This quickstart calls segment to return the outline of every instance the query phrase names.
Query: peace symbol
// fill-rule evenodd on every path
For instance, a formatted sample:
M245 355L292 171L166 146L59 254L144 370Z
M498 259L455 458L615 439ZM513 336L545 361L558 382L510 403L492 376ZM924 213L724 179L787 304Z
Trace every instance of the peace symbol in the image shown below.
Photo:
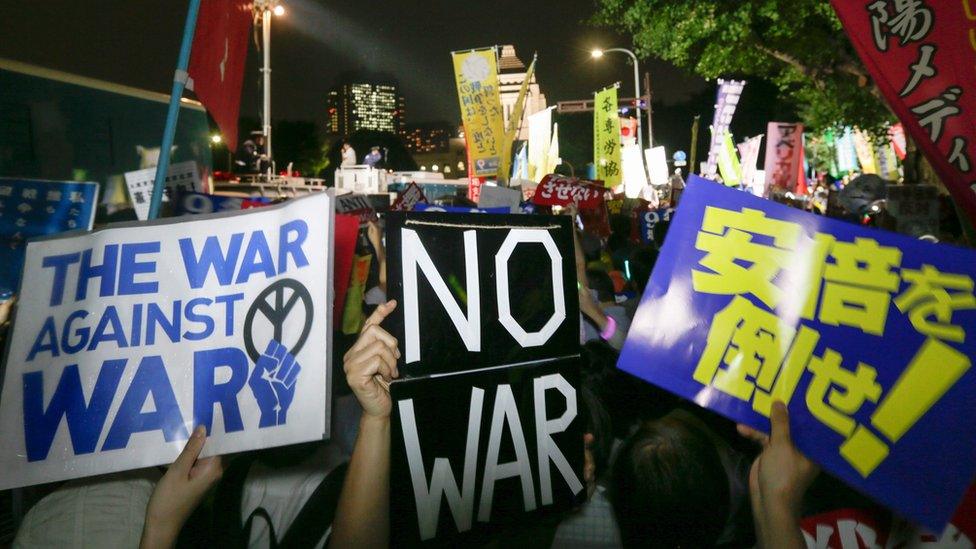
M255 363L261 355L254 341L253 324L255 315L259 313L269 321L273 328L273 338L280 343L285 344L282 340L284 323L300 301L305 312L304 325L296 342L291 345L285 345L292 355L297 355L307 339L311 329L313 316L313 306L310 293L304 285L293 279L283 279L273 283L261 292L250 306L245 318L243 337L247 354ZM290 297L285 301L286 289L292 289ZM258 341L262 349L267 341ZM273 304L269 302L268 297L274 295Z

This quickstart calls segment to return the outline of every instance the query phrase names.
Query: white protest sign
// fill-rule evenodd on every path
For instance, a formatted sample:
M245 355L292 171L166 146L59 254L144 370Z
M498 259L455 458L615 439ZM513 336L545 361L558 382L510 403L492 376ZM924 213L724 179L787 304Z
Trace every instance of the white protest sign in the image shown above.
M152 192L156 174L156 167L124 173L124 177L130 198L139 220L147 220ZM170 189L176 189L185 191L204 192L195 161L187 161L179 163L172 164L167 171L163 200L168 202L168 194Z
M656 186L668 185L669 177L666 152L664 146L657 146L644 151L650 178L650 184Z
M79 236L32 241L28 244L21 302L8 347L0 407L0 490L169 463L173 461L196 425L205 425L211 433L203 455L223 454L322 439L329 427L331 303L333 198L330 191L259 209L112 227Z
M521 190L504 187L487 185L482 187L478 205L481 208L508 207L511 213L519 213L519 206L522 201L522 195Z

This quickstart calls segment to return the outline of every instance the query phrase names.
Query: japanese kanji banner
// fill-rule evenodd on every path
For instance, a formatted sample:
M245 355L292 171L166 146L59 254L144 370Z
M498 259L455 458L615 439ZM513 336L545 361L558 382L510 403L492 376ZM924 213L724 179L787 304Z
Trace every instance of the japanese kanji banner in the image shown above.
M741 184L743 180L741 165L738 157L737 150L734 144L731 133L727 131L723 135L718 159L719 169L724 183L728 186L735 187Z
M774 203L692 176L671 224L663 249L637 312L617 367L740 423L767 431L772 400L783 400L789 407L793 438L798 448L830 473L902 515L939 533L976 473L976 422L972 421L972 404L976 399L976 373L970 366L976 351L975 252L854 225Z
M972 222L976 221L976 181L972 161L976 146L976 72L973 68L975 42L971 40L973 23L976 19L976 8L970 1L906 2L886 0L831 0L833 5L850 39L871 76L908 133L928 159L950 193Z
M499 168L503 149L502 142L504 138L504 122L500 96L496 55L495 47L483 49L452 53L457 89L467 145L470 175L495 177Z
M861 167L861 172L865 174L878 174L876 162L876 153L873 141L869 135L859 129L855 129L853 135L853 141L858 161Z
M766 175L766 185L767 191L773 187L780 187L791 191L797 188L799 177L802 173L803 136L803 124L793 123L769 122L767 128L767 142L764 168Z
M750 187L753 192L755 192L754 181L757 170L757 164L763 136L759 135L747 139L736 146L741 157L742 175L742 183Z
M618 104L617 87L611 86L595 94L594 109L594 162L596 169L596 178L603 181L607 187L614 188L620 184L622 178L621 169L622 157L621 152L620 121L617 108Z
M717 170L721 150L723 146L723 136L729 130L732 119L746 82L742 81L719 79L714 115L711 127L712 133L708 157L706 162L704 175L714 175Z
M99 184L94 182L54 181L0 178L0 297L15 292L19 286L26 253L27 239L66 231L91 229L95 215Z

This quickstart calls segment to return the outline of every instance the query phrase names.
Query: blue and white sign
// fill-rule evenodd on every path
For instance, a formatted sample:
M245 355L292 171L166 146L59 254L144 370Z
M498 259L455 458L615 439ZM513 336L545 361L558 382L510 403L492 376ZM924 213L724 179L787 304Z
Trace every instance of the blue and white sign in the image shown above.
M0 295L15 292L20 282L27 239L76 229L90 230L94 220L99 184L91 182L53 181L0 178Z
M509 207L500 207L478 208L439 205L419 203L413 207L413 211L424 212L465 213L479 213L502 214L510 213Z
M112 226L93 233L32 241L27 245L25 277L21 287L22 300L8 346L0 407L0 490L169 463L173 461L196 425L205 425L211 436L204 455L223 454L322 439L329 427L331 302L333 198L330 191L272 206L240 212Z

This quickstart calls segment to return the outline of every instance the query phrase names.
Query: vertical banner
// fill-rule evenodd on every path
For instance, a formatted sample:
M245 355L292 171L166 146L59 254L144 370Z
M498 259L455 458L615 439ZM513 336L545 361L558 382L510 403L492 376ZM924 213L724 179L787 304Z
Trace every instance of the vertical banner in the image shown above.
M618 368L739 422L767 432L772 402L780 399L789 409L792 436L797 448L828 472L898 514L940 533L976 475L976 424L971 417L976 394L976 370L971 367L976 351L976 251L928 242L817 215L700 180L688 184L618 360Z
M872 138L860 129L855 129L853 133L853 141L858 161L861 167L862 174L878 174L876 159L875 149Z
M798 123L792 123L770 122L767 127L767 142L764 169L766 173L766 185L767 193L773 186L792 191L796 189L802 169L803 146L802 141L803 125Z
M93 182L53 181L0 178L0 294L16 293L20 283L28 239L73 230L91 230L96 212L99 184Z
M195 426L204 425L210 434L203 455L218 455L322 439L329 429L333 201L330 191L263 208L106 228L86 234L31 241L28 245L22 296L7 350L0 409L0 490L171 463L179 454Z
M618 107L618 91L616 86L611 86L596 93L594 101L594 164L596 168L596 179L602 180L607 187L614 188L620 184L622 179L621 166L622 162L621 153L620 122Z
M469 175L480 177L496 177L501 163L504 137L504 120L500 97L496 52L495 48L484 49L452 53L457 89L467 145L469 165Z
M889 142L885 142L875 148L878 173L881 177L889 181L897 181L900 177L898 166L898 158L893 145Z
M645 150L645 157L650 179L650 184L654 186L661 186L668 185L670 176L667 161L666 151L664 146L658 146Z
M731 133L726 131L723 137L718 159L718 164L720 173L725 185L732 187L738 187L743 181L741 166Z
M633 142L628 144L623 147L621 155L622 161L622 181L625 193L628 198L637 198L642 190L648 185L648 179L647 174L642 157L642 153L637 143Z
M497 178L499 182L508 182L509 178L509 172L511 164L512 148L521 128L526 98L530 83L534 77L534 73L537 59L535 55L528 69L519 91L516 102L510 114L502 149L501 160Z
M907 154L907 143L903 125L899 123L894 125L889 128L889 138L899 161L903 161Z
M966 213L970 224L976 222L976 173L976 110L976 73L973 69L973 57L976 52L973 27L976 20L976 5L969 1L921 2L897 2L874 0L832 0L832 4L856 50L871 76L908 133L929 161L957 204Z
M742 172L742 183L750 188L750 193L755 191L754 185L758 159L763 136L759 135L747 139L743 142L737 145L741 160Z
M729 130L732 119L746 82L742 81L719 79L714 115L711 127L712 134L707 161L705 165L705 177L714 176L717 170L719 157L723 143L723 136Z
M554 173L556 168L562 161L560 156L559 135L558 131L559 127L558 123L553 124L551 140L546 157L545 168L543 176Z
M842 175L855 171L859 171L860 167L858 163L853 131L851 127L845 127L843 133L837 137L835 143L838 169Z
M586 498L583 477L583 421L579 387L579 317L571 219L566 216L391 212L387 218L390 296L400 304L387 322L402 351L397 367L403 377L391 383L392 410L391 455L391 538L403 546L429 540L454 546L473 545L472 536L496 533L501 526L527 523L547 514L570 509Z
M542 178L549 173L546 169L548 153L552 139L552 112L554 107L550 107L530 115L528 119L529 127L528 158L528 179L538 183Z

